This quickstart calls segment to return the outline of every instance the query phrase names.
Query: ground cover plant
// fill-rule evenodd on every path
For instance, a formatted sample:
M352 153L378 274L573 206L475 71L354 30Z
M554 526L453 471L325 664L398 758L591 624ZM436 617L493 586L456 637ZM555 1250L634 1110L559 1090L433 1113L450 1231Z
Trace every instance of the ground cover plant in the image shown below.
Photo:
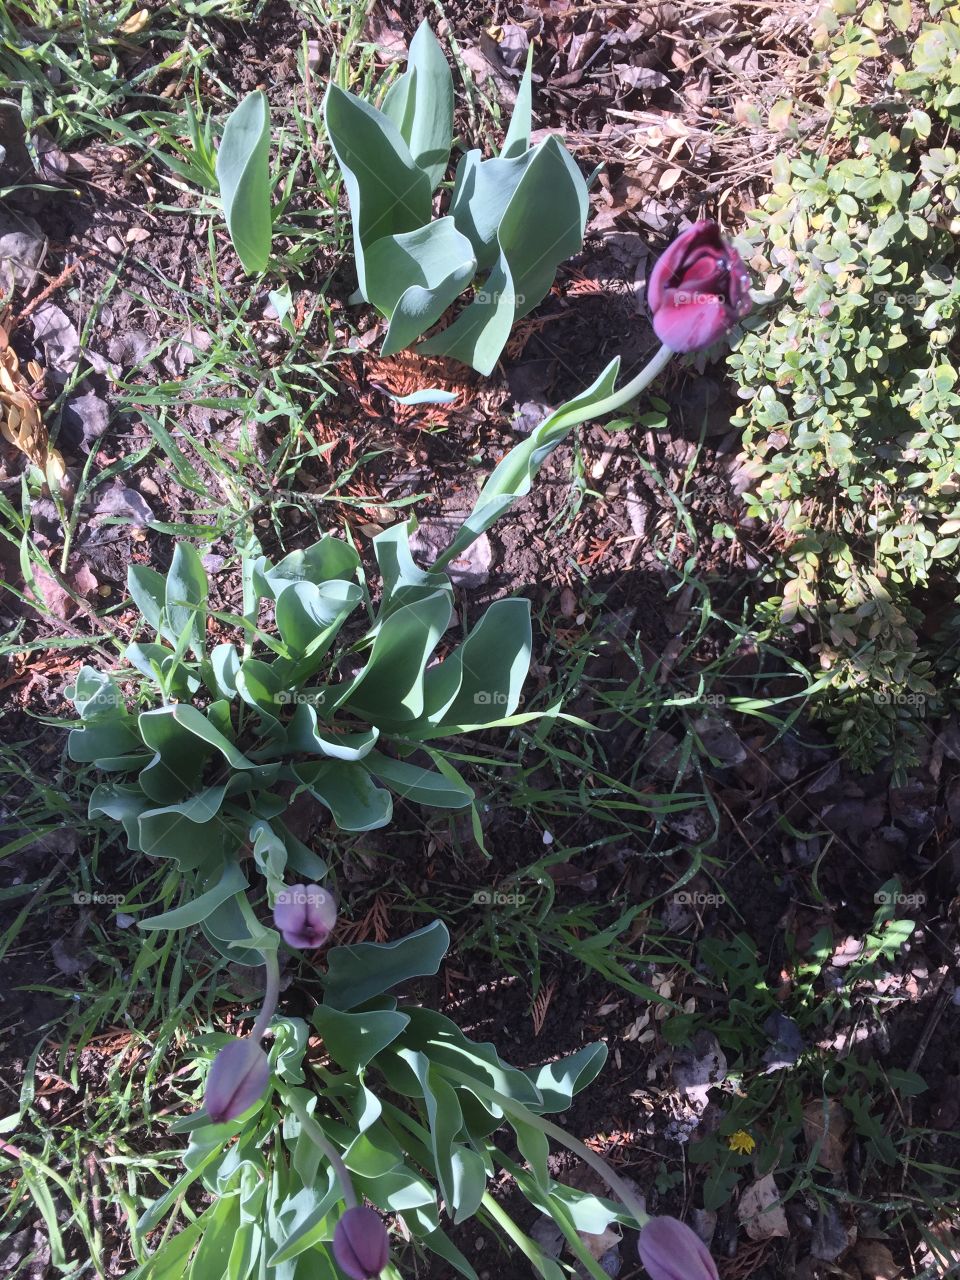
M951 701L951 680L939 677L937 664L950 648L957 542L957 375L952 353L958 292L955 245L957 156L949 137L956 120L954 57L960 38L956 6L939 6L926 15L897 4L823 10L814 40L829 60L812 101L778 103L777 125L799 142L773 165L772 188L744 230L777 303L774 322L746 338L730 361L746 402L734 421L744 429L750 512L767 519L780 503L785 534L779 612L785 626L801 617L818 627L818 653L831 690L827 714L853 756L867 767L878 758L893 758L901 767L914 763L925 709ZM926 610L915 596L920 585L944 597L943 627L922 627ZM828 114L825 129L814 145L799 141L804 116L818 109Z
M952 720L950 436L951 6L908 4L597 6L374 6L322 0L90 6L9 5L0 17L0 356L0 546L4 789L0 870L0 1255L10 1275L569 1276L938 1275L956 1267L956 729Z

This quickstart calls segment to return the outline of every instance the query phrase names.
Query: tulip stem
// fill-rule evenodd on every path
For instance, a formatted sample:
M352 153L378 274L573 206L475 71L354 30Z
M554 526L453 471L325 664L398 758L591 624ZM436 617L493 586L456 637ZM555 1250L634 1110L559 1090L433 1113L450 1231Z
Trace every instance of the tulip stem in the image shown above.
M262 953L266 974L265 988L263 1005L252 1030L252 1037L255 1043L259 1044L266 1032L274 1014L279 999L280 983L279 963L276 949L267 949Z
M578 417L580 424L590 421L620 409L633 400L652 383L668 364L675 352L663 344L637 375L620 389L586 407Z
M538 1129L577 1155L594 1170L621 1200L640 1228L650 1219L643 1204L626 1181L617 1174L605 1160L559 1126L495 1090L481 1083L474 1078L449 1067L444 1067L444 1073L448 1078L457 1080L478 1096L494 1103L505 1112L516 1117L522 1123Z
M309 1113L304 1105L293 1093L284 1091L284 1099L300 1121L303 1131L308 1137L321 1151L334 1171L340 1185L344 1200L348 1209L358 1206L358 1199L349 1174L339 1153L326 1137L318 1123Z
M504 1232L508 1235L519 1250L537 1270L541 1276L546 1276L545 1255L539 1247L518 1225L497 1202L487 1190L482 1197L483 1206Z

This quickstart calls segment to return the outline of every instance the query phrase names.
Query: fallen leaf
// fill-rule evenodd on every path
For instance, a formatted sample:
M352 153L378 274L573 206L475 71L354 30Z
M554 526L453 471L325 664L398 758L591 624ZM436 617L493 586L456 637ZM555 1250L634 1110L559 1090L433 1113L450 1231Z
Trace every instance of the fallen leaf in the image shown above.
M35 309L32 318L35 338L43 347L46 365L58 383L65 383L76 367L80 358L80 345L78 332L70 319L61 309L50 302L45 302Z
M11 347L4 345L0 353L0 434L42 472L51 488L59 488L66 473L64 461L59 451L49 446L47 430L41 415L40 407L32 392L33 385L42 382L43 370L32 360L27 367L27 377L22 371L16 354ZM5 344L7 334L0 328L0 332Z
M71 440L77 443L82 440L88 451L107 430L109 423L109 410L105 400L93 392L88 392L83 395L71 397L64 406L62 416L62 428L72 432Z
M851 1242L851 1236L843 1222L838 1209L835 1205L826 1202L818 1211L815 1217L810 1248L813 1257L826 1262L834 1262L846 1252Z
M125 486L117 479L110 488L106 489L98 499L93 514L98 517L110 516L127 517L135 526L148 527L155 517L152 509L142 496L135 490Z
M789 1230L785 1214L780 1202L779 1193L773 1176L768 1174L752 1183L741 1195L737 1208L737 1216L750 1238L755 1241L789 1237Z
M843 1170L846 1147L845 1135L849 1126L849 1117L838 1100L818 1098L806 1104L803 1111L803 1127L806 1144L811 1153L819 1146L816 1158L818 1164L829 1171L837 1173Z
M716 1037L709 1031L702 1029L694 1033L690 1045L678 1047L675 1051L672 1071L674 1083L679 1090L705 1103L709 1089L725 1080L727 1069L727 1061Z
M852 963L862 955L865 945L863 940L848 935L835 949L830 963L835 967L843 967Z
M33 282L44 253L45 236L34 219L27 216L0 211L0 293L11 294L15 286L27 290Z
M78 606L69 593L52 575L42 568L33 567L33 594L54 617L66 622L76 612Z
M578 1232L581 1240L592 1257L598 1261L621 1241L621 1237L619 1232L608 1227L601 1233Z
M859 1239L853 1254L862 1274L869 1280L894 1280L902 1273L902 1268L896 1263L888 1246L881 1241L872 1239Z
M149 26L150 20L150 10L143 8L133 14L117 27L118 31L126 35L134 35L143 31Z

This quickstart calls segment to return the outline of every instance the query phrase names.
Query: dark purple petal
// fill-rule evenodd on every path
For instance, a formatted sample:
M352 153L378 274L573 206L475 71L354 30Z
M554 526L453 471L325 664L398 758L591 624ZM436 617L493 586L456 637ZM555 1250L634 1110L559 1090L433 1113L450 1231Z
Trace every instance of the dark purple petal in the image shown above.
M650 1218L639 1234L638 1250L642 1263L652 1280L718 1280L717 1267L708 1249L692 1229L679 1220L668 1216Z
M380 1274L387 1264L389 1255L389 1237L385 1226L378 1213L366 1206L356 1206L347 1210L339 1220L335 1229L333 1249L337 1265L353 1280L372 1280Z
M279 891L274 908L274 922L288 945L299 948L310 949L320 946L325 942L336 922L336 905L333 897L320 886L298 884L285 887Z
M734 321L726 304L718 296L700 302L676 301L668 293L666 303L654 314L653 321L654 330L662 343L671 350L678 353L684 353L708 347L718 340L731 328Z
M703 221L695 224L677 238L659 259L652 271L648 288L648 301L653 315L655 331L666 346L679 353L700 349L714 343L750 310L749 277L738 253L724 240L716 223Z
M270 1070L267 1055L251 1037L231 1041L218 1052L208 1074L204 1102L207 1113L213 1121L219 1123L237 1118L265 1094L270 1078Z
M720 255L725 248L717 224L708 220L703 220L691 226L671 243L655 264L648 285L648 303L654 314L662 303L664 291L680 279L686 266L699 250L706 248Z

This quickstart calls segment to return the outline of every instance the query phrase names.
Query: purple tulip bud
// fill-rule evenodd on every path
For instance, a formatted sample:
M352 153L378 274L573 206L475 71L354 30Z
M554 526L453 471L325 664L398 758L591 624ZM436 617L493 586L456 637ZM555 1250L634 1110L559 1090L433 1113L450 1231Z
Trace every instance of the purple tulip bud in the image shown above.
M292 947L310 949L323 945L336 923L337 910L333 896L319 886L298 884L286 887L279 891L274 908L274 922L286 942Z
M372 1280L380 1275L387 1264L389 1253L389 1239L387 1231L381 1218L374 1210L366 1206L355 1206L346 1210L339 1220L335 1229L333 1250L337 1265L353 1280Z
M740 256L722 237L718 225L711 221L700 221L681 234L660 257L651 274L648 287L648 301L653 317L654 329L663 344L678 354L709 347L730 330L751 308L748 274Z
M207 1113L212 1120L218 1123L235 1119L262 1097L269 1085L270 1071L267 1055L251 1036L230 1041L218 1052L208 1075L204 1102Z
M717 1266L708 1249L692 1229L679 1220L668 1216L649 1218L639 1235L638 1250L642 1263L652 1280L718 1280Z

